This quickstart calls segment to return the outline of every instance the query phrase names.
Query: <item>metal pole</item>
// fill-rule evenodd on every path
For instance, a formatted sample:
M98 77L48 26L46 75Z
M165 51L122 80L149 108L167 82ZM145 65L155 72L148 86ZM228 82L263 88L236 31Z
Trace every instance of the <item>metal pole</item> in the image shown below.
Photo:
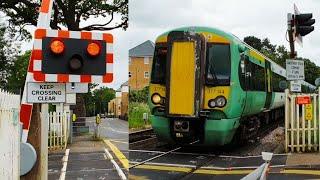
M294 44L294 40L293 31L294 33L293 26L294 22L293 15L294 14L288 13L287 17L288 21L287 23L288 27L289 45L290 43L290 58L294 59L296 56L295 48Z

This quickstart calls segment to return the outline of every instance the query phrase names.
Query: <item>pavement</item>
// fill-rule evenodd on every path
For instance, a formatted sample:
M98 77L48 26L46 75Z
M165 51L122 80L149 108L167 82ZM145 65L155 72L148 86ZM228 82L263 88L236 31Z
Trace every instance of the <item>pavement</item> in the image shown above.
M53 153L49 154L48 178L49 180L62 179L74 179L79 180L86 179L124 179L128 177L128 127L128 123L129 122L114 118L106 118L102 119L99 128L100 139L94 139L93 136L95 128L95 117L86 118L86 124L89 125L90 133L79 136L73 137L73 143L68 145L66 150L62 151L57 151Z

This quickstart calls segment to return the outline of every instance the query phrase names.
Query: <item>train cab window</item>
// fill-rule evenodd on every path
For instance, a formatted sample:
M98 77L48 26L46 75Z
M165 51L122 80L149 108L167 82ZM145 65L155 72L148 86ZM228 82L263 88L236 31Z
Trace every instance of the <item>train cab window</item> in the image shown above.
M230 53L230 48L229 44L222 44L208 43L207 48L206 72L206 84L209 85L229 85L230 83L231 66Z
M155 49L153 61L152 68L151 79L151 83L160 84L165 84L166 74L166 65L167 51L167 47L162 46L157 46Z

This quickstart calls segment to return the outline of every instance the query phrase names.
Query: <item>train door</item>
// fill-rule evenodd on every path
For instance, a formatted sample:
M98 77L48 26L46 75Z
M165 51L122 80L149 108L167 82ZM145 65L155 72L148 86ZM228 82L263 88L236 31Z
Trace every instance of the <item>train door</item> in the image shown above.
M245 106L243 112L243 114L249 115L251 113L252 107L252 102L254 99L254 95L251 90L252 90L252 85L253 87L252 80L252 73L250 60L248 55L244 55L243 58L244 58L244 62L245 68L244 67L245 73L244 79L245 81L245 91L246 95L245 102Z
M166 83L167 104L166 108L166 112L168 116L191 117L198 117L200 109L202 106L202 102L201 98L203 80L201 78L201 66L203 66L205 51L205 39L202 35L194 33L179 31L174 31L169 33L168 38L167 70Z
M272 85L271 81L272 83L271 70L271 63L269 61L265 60L265 67L266 83L266 96L265 107L263 108L268 109L269 109L271 105L272 97Z

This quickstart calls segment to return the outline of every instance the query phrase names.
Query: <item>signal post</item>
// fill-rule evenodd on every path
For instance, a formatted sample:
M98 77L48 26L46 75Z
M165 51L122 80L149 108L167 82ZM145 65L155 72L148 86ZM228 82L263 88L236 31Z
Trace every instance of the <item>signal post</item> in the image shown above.
M84 32L61 30L53 30L49 27L53 0L42 0L37 26L34 36L34 41L33 48L29 62L26 81L21 105L20 116L20 120L23 124L22 140L21 144L27 148L20 153L21 163L23 179L34 179L39 180L47 179L48 153L48 124L46 116L48 113L48 103L57 103L61 104L66 103L66 84L69 82L75 91L71 93L78 93L75 88L77 84L100 83L111 83L113 79L113 37L110 33L88 32ZM40 104L43 104L42 109L42 117L40 117Z

